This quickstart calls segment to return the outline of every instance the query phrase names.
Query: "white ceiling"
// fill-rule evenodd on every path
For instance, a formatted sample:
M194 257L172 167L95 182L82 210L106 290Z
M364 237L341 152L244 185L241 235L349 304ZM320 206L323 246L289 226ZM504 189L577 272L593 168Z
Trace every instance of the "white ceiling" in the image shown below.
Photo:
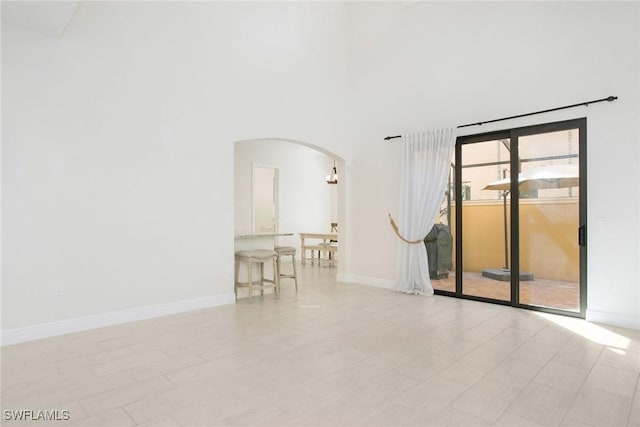
M61 36L71 19L79 3L79 0L68 0L64 1L44 0L39 1L23 0L1 0L2 25L9 25L50 36L57 37Z

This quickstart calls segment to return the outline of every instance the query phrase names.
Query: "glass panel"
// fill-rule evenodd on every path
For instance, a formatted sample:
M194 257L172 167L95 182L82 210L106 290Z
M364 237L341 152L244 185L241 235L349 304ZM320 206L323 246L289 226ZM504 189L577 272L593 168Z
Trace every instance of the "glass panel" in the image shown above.
M444 291L455 292L455 236L453 232L455 221L454 172L455 152L454 154L451 163L447 189L445 193L439 214L435 221L434 230L432 230L425 243L427 249L431 282L434 289Z
M518 146L520 162L519 185L520 198L519 213L519 253L521 277L520 284L520 303L524 304L580 312L580 252L577 238L579 223L579 147L578 129L563 131L520 137Z
M462 271L463 294L499 300L511 301L511 290L508 254L510 237L509 228L509 209L510 199L508 189L508 173L510 153L508 140L494 140L462 146L462 245L463 273Z

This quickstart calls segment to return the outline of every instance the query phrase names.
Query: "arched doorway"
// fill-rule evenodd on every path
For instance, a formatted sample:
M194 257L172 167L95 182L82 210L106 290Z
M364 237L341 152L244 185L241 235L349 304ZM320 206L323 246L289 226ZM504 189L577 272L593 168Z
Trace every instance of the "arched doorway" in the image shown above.
M234 146L234 229L235 235L262 232L264 220L259 221L255 219L269 216L263 211L257 213L255 191L257 170L272 171L265 175L275 177L276 186L272 193L275 197L273 211L275 229L281 233L293 233L293 236L279 237L278 244L300 248L299 233L331 233L333 224L337 224L340 236L338 243L337 265L338 271L344 266L347 243L345 228L346 220L346 185L345 160L335 153L322 147L304 141L281 138L257 138L235 141ZM335 166L339 178L337 185L328 183L328 177L332 172Z

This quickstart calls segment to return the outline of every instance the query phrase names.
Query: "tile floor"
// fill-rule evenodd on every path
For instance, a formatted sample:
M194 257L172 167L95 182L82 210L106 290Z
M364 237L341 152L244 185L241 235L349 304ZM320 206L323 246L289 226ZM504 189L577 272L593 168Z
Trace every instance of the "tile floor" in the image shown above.
M3 426L51 425L96 426L339 426L640 426L640 332L591 324L578 320L453 298L408 296L377 288L336 282L335 269L308 265L300 269L300 291L296 294L292 284L283 284L280 300L270 295L231 305L10 346L1 349ZM42 422L6 421L4 410L69 410L70 421Z

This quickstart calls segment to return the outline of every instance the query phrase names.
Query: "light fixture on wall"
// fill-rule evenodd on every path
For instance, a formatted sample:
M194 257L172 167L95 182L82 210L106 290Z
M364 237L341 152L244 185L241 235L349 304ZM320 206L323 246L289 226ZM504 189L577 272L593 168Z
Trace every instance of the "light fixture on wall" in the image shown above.
M338 182L338 178L336 166L336 161L334 160L332 169L331 174L326 176L326 182L329 184L337 184Z

